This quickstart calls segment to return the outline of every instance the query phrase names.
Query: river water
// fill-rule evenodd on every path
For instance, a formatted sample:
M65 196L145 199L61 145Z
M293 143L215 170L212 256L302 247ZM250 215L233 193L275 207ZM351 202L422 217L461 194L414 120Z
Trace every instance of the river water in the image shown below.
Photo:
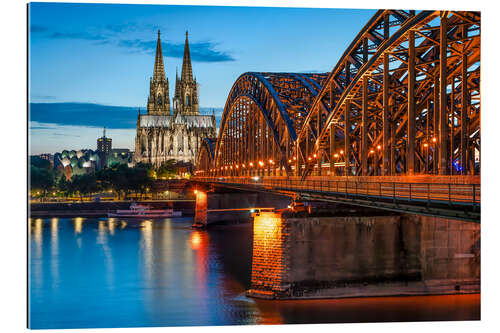
M213 325L362 322L389 321L474 320L480 318L480 295L358 298L331 300L274 301L252 299L244 295L250 283L252 240L251 224L219 227L204 232L190 229L192 218L141 221L101 218L53 218L49 219L29 219L29 327L34 328L70 328Z

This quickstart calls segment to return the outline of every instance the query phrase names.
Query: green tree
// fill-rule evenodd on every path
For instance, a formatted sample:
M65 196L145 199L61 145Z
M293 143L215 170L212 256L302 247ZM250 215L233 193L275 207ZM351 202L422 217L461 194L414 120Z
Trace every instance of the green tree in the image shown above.
M76 175L72 177L72 182L74 189L78 192L80 196L80 200L83 201L83 196L89 195L93 193L97 192L98 188L97 181L95 174L84 174L80 175Z
M165 178L174 177L176 174L177 163L174 159L170 159L160 165L160 167L156 170L158 178Z
M51 170L52 168L51 162L47 160L35 155L36 156L30 156L30 165L39 168Z
M57 180L55 184L56 189L61 192L65 194L67 196L69 195L69 191L71 184L72 183L68 181L64 175L61 175Z
M52 171L48 169L44 168L40 168L32 165L30 168L30 188L33 192L33 190L42 192L42 196L45 198L48 191L50 191L54 187L55 183L54 175Z

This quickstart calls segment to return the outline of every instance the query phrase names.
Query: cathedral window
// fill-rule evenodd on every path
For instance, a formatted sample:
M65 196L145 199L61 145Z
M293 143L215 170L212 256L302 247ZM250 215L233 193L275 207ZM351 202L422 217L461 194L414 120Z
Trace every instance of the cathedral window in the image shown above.
M177 138L177 146L179 149L183 149L184 144L183 139L184 139L182 134L183 133L179 132Z
M187 94L185 98L185 104L186 106L190 106L190 98L188 94Z
M158 95L158 105L161 105L162 103L162 99L161 95Z

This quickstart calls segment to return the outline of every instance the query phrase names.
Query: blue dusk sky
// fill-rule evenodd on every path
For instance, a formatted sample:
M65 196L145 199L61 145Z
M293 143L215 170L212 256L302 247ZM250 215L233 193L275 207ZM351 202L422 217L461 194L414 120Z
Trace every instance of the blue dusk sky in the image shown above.
M181 69L186 29L189 33L193 71L200 85L200 105L203 113L211 113L214 107L219 117L232 84L242 73L251 71L288 72L329 72L346 48L376 10L232 7L156 5L82 4L70 3L30 3L29 8L29 61L30 153L54 152L69 149L94 148L104 125L113 139L113 147L133 148L137 108L145 109L149 86L149 78L152 74L157 31L161 29L162 45L166 72L170 85L170 96L173 96L176 68Z

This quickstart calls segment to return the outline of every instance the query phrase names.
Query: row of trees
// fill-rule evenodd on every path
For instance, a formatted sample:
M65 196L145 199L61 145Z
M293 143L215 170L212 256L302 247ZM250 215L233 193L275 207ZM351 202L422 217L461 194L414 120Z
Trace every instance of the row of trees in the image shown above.
M30 159L30 187L32 196L38 196L44 198L50 193L56 191L60 194L66 196L79 196L81 200L85 196L96 193L113 191L117 194L119 199L126 198L131 194L135 194L141 197L150 190L156 178L176 176L176 161L170 160L163 164L159 168L154 169L151 164L137 163L134 167L130 168L124 164L116 164L112 166L93 173L72 176L71 180L67 180L64 174L53 169L50 162L34 155Z

